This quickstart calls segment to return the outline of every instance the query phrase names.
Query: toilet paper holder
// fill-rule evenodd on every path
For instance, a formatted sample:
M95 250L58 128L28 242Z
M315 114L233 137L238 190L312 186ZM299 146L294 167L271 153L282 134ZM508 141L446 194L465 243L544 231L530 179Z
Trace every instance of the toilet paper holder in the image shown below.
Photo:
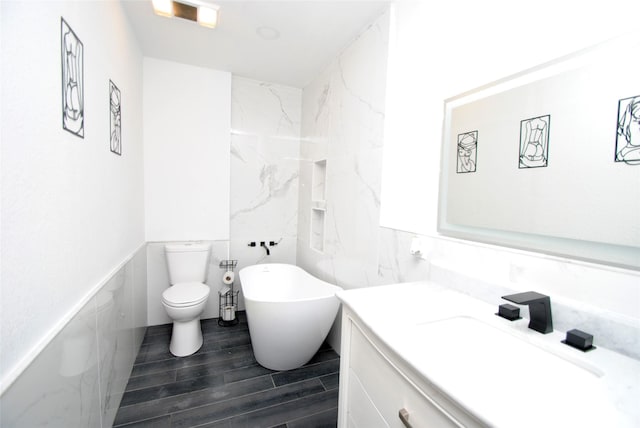
M238 260L223 260L219 262L219 267L224 270L222 277L223 288L218 292L219 298L219 311L218 326L230 326L238 324L239 321L236 315L238 305L239 291L234 290L234 270L237 265Z

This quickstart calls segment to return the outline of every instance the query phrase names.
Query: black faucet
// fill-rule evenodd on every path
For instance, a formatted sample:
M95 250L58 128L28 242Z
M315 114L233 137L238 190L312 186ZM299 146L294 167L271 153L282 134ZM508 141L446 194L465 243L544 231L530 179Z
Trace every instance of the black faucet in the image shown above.
M520 305L528 305L529 309L530 319L529 328L544 334L549 333L553 331L553 324L552 319L550 298L548 296L532 291L503 296L501 298Z
M262 246L266 251L267 256L271 255L270 254L270 251L268 247L264 241L262 241L260 242L260 246Z

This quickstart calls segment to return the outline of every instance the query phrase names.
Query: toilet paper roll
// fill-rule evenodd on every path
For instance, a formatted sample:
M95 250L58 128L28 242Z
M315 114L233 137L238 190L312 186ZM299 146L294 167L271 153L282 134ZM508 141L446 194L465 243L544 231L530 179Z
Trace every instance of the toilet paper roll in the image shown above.
M226 272L225 272L222 279L223 283L229 285L233 283L234 279L234 272L232 271L228 271Z
M230 290L231 292L231 288L227 286L223 286L221 290L219 292L221 296L225 296Z
M222 318L225 321L231 321L235 319L235 313L236 309L234 305L231 305L223 307Z

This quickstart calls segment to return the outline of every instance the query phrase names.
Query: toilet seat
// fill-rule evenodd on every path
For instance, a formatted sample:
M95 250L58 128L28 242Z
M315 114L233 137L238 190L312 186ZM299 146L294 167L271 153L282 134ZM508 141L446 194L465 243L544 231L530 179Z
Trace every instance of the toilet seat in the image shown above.
M188 283L181 283L171 286L162 293L162 300L166 305L174 307L184 307L193 306L203 302L208 298L210 290L209 287L202 283L194 282Z

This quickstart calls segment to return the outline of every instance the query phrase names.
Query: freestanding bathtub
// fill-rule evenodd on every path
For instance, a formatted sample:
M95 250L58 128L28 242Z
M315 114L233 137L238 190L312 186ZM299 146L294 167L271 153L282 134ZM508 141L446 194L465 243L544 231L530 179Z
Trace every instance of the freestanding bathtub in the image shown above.
M238 272L245 303L250 335L255 357L259 364L273 370L290 370L306 364L316 353L325 339L334 321L340 304L335 294L343 289L316 278L297 266L285 264L260 264L243 268Z

